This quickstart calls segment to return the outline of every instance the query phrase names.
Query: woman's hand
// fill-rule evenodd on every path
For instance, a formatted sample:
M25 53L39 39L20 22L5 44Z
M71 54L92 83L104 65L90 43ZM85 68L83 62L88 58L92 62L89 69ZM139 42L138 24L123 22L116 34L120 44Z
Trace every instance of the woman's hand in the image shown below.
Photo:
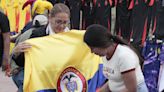
M30 44L25 42L22 42L18 44L13 50L14 54L18 54L24 52L28 51L26 50L30 48L31 48L32 44L31 46Z

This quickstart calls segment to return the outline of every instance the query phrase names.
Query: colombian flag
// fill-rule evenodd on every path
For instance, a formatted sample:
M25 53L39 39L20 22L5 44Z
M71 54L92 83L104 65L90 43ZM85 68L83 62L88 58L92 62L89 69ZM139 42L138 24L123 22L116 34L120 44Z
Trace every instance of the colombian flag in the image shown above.
M86 31L80 31L72 30L72 31L56 34L44 37L27 40L27 42L31 44L32 46L25 54L25 71L24 88L23 86L24 92L96 92L96 89L104 84L105 80L106 80L102 72L102 59L98 56L92 53L85 43L83 41L83 36L85 32Z

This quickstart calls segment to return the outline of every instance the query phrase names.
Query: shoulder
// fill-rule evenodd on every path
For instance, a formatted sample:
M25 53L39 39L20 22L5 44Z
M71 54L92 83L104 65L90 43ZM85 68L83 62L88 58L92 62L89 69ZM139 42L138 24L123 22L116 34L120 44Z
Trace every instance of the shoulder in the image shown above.
M129 47L125 45L118 45L117 53L116 54L118 55L116 55L119 60L118 64L122 65L123 64L134 64L135 65L139 63L139 59L136 53Z
M124 72L129 70L134 69L139 65L139 59L137 55L130 47L122 45L121 44L118 48L118 59L119 57L118 63L117 63L121 72Z
M118 45L117 48L117 54L120 55L118 56L123 58L128 57L136 57L137 55L131 48L125 45Z

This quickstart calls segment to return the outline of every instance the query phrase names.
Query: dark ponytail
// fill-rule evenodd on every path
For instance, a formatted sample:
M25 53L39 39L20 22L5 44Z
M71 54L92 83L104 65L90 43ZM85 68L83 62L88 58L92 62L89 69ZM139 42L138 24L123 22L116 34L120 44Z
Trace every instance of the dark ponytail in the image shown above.
M113 35L111 36L114 42L120 44L125 45L129 45L128 42L127 42L120 37L118 36Z

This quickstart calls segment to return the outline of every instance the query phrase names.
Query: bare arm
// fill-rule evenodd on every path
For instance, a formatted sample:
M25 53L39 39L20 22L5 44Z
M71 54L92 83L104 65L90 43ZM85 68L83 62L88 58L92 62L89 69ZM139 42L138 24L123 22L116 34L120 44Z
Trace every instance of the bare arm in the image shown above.
M6 33L2 33L4 44L3 57L3 67L6 67L7 64L9 64L9 58L10 44L10 32L4 32ZM6 70L5 68L4 70Z
M132 70L122 73L122 77L124 81L126 87L127 88L121 91L122 92L137 92L137 83L136 78L135 69L132 69Z

